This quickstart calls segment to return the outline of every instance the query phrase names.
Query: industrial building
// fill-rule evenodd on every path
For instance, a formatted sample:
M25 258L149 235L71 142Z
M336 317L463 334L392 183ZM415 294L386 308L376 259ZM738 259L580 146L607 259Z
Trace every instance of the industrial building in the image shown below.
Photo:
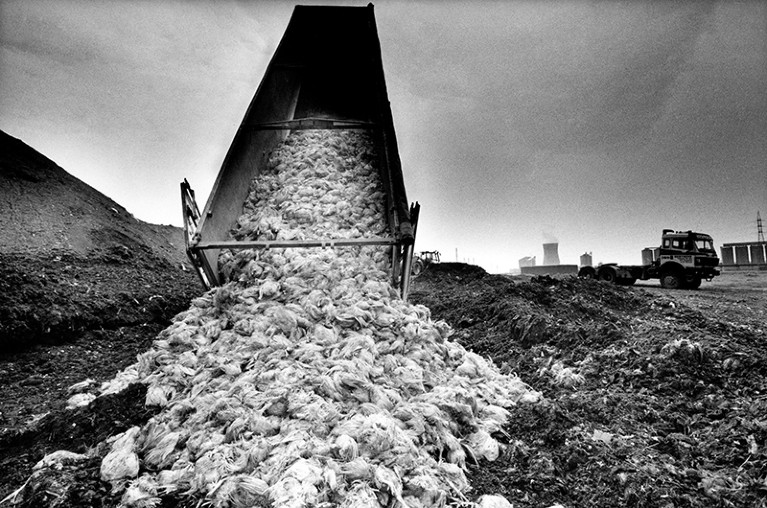
M767 270L767 242L762 241L758 242L724 243L721 248L721 264L723 269L728 270Z

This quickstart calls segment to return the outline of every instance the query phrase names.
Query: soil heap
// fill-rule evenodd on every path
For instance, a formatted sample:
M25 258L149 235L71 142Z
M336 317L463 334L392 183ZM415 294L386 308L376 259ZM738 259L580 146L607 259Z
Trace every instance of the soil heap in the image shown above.
M0 377L4 386L0 409L0 436L11 434L50 414L62 411L68 397L67 386L89 378L96 385L134 361L138 352L144 350L175 314L187 307L191 299L202 293L202 287L187 263L181 229L170 226L153 225L137 220L120 205L66 172L58 165L18 139L0 131L0 299ZM6 460L0 457L0 477L12 479L20 464L36 460L36 449L11 440L13 452L9 451L8 471L3 471Z
M149 224L136 219L120 205L68 173L45 156L8 134L0 132L0 234L3 240L0 246L0 351L16 350L41 342L61 342L72 338L84 330L95 328L114 328L127 325L167 320L184 306L199 287L185 257L182 231L175 227Z

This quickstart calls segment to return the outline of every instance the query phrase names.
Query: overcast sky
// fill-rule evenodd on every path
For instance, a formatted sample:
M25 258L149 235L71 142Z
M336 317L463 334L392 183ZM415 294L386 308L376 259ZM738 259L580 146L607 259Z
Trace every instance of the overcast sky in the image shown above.
M592 250L596 262L640 263L640 249L658 244L662 228L701 230L713 235L716 243L756 240L756 211L767 219L767 1L532 1L400 2L374 1L386 77L408 196L422 205L416 250L441 250L444 260L468 260L495 272L517 267L521 256L543 258L542 243L558 240L561 262L577 264L579 254ZM120 203L142 221L181 225L178 183L188 177L203 207L227 150L289 20L295 2L255 1L151 1L0 0L0 129L34 147L74 175ZM345 5L364 5L368 2L336 2Z

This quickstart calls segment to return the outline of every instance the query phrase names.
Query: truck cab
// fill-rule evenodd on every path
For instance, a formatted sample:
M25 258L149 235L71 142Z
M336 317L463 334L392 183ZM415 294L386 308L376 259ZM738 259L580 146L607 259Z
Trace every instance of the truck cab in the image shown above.
M714 248L712 237L706 234L689 231L684 232L665 229L662 235L662 240L658 257L653 264L653 271L657 271L657 275L663 287L674 288L686 288L695 289L699 287L703 279L710 280L721 273L718 269L719 259Z

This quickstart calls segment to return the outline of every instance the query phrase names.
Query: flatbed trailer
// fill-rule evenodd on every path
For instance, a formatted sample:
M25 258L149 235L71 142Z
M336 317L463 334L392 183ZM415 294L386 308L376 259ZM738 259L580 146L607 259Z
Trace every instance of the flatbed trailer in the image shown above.
M220 285L223 279L218 269L218 258L222 249L258 249L304 247L339 247L355 245L385 245L391 249L391 283L407 298L420 204L408 204L386 85L373 5L362 7L296 6L282 39L248 108L221 167L203 211L199 212L193 191L186 180L181 184L182 203L187 252L205 288ZM378 167L385 194L389 236L373 238L322 238L306 241L235 241L228 234L241 212L251 180L265 170L271 152L293 131L303 129L361 129L369 131L374 138L379 156Z

